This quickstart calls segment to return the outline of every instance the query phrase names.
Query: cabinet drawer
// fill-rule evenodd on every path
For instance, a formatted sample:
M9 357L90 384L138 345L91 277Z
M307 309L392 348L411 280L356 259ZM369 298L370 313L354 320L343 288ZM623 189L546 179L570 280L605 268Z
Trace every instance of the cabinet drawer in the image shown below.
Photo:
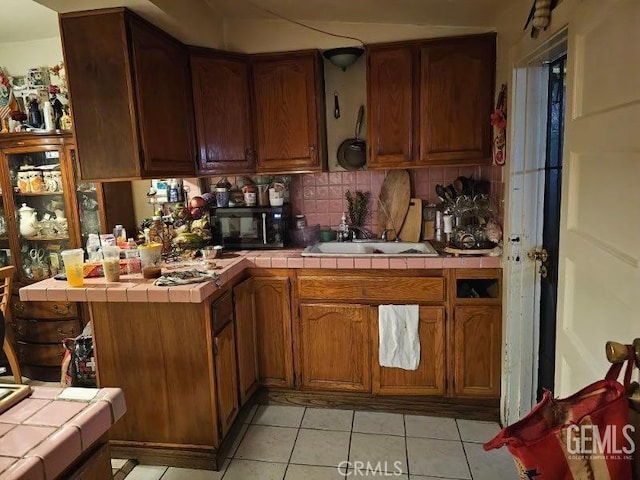
M329 299L339 299L351 301L375 302L388 301L397 303L404 302L437 302L445 300L445 279L441 277L393 277L365 278L357 276L342 276L338 277L318 276L301 276L298 285L300 298L324 300Z
M64 355L64 349L61 344L55 345L42 345L30 344L22 342L17 342L17 353L21 364L24 364L40 366L60 366Z
M212 303L211 308L212 322L212 326L214 333L218 332L229 322L233 320L233 308L232 293L229 291Z
M77 304L73 302L21 302L18 296L13 296L11 301L12 313L15 318L73 318L78 316Z
M61 343L64 339L73 338L80 334L82 329L78 320L50 321L45 321L33 319L12 318L11 322L16 340L35 343Z

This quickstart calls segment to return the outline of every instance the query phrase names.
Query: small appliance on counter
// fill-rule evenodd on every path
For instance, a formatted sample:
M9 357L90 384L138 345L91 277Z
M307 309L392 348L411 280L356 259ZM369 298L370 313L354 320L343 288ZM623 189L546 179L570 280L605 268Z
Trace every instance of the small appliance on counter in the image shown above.
M275 249L284 248L288 241L287 236L291 221L291 212L289 203L282 206L260 207L240 207L216 208L211 210L211 219L215 218L216 230L220 242L225 248L238 250L247 249Z

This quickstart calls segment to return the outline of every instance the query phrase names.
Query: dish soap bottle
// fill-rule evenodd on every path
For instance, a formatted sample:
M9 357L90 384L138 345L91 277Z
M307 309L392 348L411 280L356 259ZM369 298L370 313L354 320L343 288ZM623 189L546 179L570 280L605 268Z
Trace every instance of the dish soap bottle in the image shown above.
M341 219L341 222L338 228L338 240L340 241L344 241L348 240L349 234L349 227L346 221L346 214L343 212Z

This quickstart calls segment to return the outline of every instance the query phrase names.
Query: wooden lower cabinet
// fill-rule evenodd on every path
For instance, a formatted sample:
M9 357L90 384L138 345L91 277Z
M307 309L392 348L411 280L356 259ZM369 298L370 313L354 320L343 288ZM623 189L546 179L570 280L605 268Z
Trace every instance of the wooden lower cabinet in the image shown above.
M106 443L101 446L97 447L79 466L60 478L71 480L109 480L113 478L113 474L110 455L109 447Z
M258 387L259 377L258 362L256 344L255 292L254 285L254 279L250 278L235 287L233 291L235 314L235 333L236 337L240 406L244 405Z
M369 306L364 305L316 304L300 304L300 315L302 354L302 387L305 389L371 392L370 357L370 337Z
M288 277L255 277L254 282L254 289L256 328L256 339L260 380L261 384L266 386L287 387L294 387L292 334L290 292L290 282Z
M478 306L456 306L454 311L453 332L453 362L454 396L500 397L501 349L502 342L501 307L494 305L480 305Z
M233 322L229 322L214 338L214 353L216 376L216 386L219 424L222 438L226 435L231 427L239 411L238 386L238 381L236 363L236 349L234 327Z
M378 310L376 306L371 309L372 317L373 347L373 393L378 394L405 395L444 395L446 374L445 365L445 312L444 307L420 306L419 316L420 362L415 371L383 367L379 366Z

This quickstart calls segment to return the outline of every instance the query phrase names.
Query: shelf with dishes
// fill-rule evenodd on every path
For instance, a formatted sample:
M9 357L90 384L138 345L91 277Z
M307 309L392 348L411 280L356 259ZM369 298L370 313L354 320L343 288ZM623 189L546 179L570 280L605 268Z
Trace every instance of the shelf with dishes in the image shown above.
M14 196L21 197L42 196L63 196L65 192L61 191L44 191L40 192L14 192Z
M69 240L69 236L32 236L30 237L23 237L21 238L25 241L34 242L50 242L63 241L67 241Z

